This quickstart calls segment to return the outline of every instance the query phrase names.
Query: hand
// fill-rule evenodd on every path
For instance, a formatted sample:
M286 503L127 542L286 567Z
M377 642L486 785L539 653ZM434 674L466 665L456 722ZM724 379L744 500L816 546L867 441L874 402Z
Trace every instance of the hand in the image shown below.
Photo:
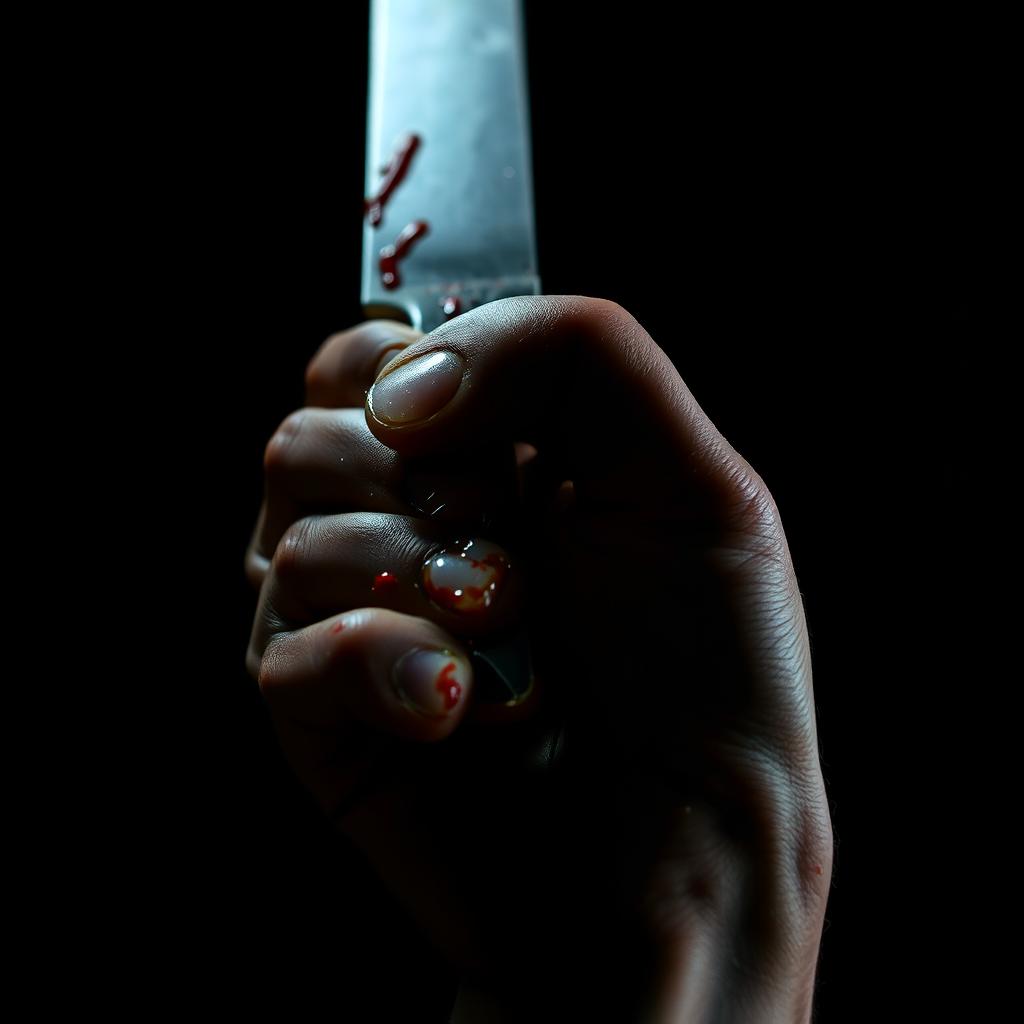
M777 508L764 483L708 421L665 354L628 313L606 300L543 296L505 300L474 310L407 346L358 408L387 328L364 327L330 342L309 368L310 398L344 408L306 411L285 424L268 447L267 498L247 564L255 581L265 572L248 661L269 703L284 748L297 772L464 977L512 1019L601 1012L606 1019L807 1021L831 869L832 831L817 750L808 644L802 606ZM509 537L471 536L500 545L501 585L490 606L468 614L437 606L426 596L420 566L518 490L525 505L522 528ZM523 706L486 712L476 704L467 643L502 631L525 615L533 638L537 685ZM397 498L410 471L426 465L445 469L464 502L447 524ZM426 678L430 717L417 713L391 682L391 668L412 648L444 652ZM513 441L531 445L537 458L517 468L508 456ZM403 367L428 352L430 373L402 382ZM397 584L373 593L372 580L383 569L396 572ZM342 514L305 515L333 504Z

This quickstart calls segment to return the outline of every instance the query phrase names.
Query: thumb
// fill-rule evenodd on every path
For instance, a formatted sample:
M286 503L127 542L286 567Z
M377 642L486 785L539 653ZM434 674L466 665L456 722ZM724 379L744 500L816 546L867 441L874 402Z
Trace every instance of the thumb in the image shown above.
M573 481L577 511L583 518L593 503L607 514L609 503L653 515L704 517L720 527L723 510L732 504L738 479L747 484L756 475L707 418L665 353L630 314L611 301L575 296L529 296L502 300L471 310L407 347L379 376L367 394L366 422L376 438L404 456L477 451L490 440L526 442L538 448L548 472ZM685 463L686 473L665 473L665 465ZM637 479L644 479L643 493L637 493Z
M722 436L695 400L667 355L630 314L611 301L576 296L536 296L503 300L469 311L411 345L378 378L367 395L366 424L380 441L404 455L465 452L469 463L481 444L502 438L535 446L554 486L571 480L573 501L565 543L539 548L542 583L554 578L554 600L542 608L544 621L556 624L538 660L560 663L579 709L598 703L606 720L632 743L663 752L690 773L712 741L730 753L741 735L750 748L776 750L782 763L809 763L815 735L807 634L800 596L777 507L762 479ZM620 679L646 698L624 707L619 695ZM629 643L613 642L626 629Z

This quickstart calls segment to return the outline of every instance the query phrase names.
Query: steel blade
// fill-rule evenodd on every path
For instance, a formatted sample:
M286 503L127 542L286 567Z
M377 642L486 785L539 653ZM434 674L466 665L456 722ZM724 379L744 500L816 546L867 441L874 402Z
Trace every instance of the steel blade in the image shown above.
M364 237L361 298L368 316L394 315L397 308L417 327L427 332L457 312L506 296L541 292L536 262L524 35L520 0L372 0Z

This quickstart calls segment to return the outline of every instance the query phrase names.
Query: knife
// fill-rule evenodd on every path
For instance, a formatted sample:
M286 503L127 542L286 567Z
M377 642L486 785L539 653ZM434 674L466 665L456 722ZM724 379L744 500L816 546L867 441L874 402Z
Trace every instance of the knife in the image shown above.
M519 0L371 0L370 49L361 300L366 317L405 320L426 333L468 309L505 297L541 293L535 242L523 16ZM506 635L481 641L464 638L473 663L477 700L513 706L525 700L533 686L533 665L525 626Z

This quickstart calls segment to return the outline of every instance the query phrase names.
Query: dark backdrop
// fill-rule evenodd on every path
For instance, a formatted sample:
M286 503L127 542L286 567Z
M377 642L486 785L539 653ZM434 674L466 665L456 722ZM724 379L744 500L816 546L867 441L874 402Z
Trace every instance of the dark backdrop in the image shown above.
M951 1007L950 979L964 974L972 958L962 925L964 854L972 845L962 739L974 730L959 575L969 560L970 471L975 443L965 421L979 351L983 253L978 231L986 149L978 62L961 25L873 23L707 21L660 13L571 16L562 5L528 4L538 237L545 291L612 297L632 312L666 350L713 421L766 479L782 512L810 622L821 749L837 841L835 871L819 973L817 1019L914 1019L925 1001ZM181 806L171 821L176 861L166 880L187 923L168 992L200 1005L326 1000L340 1010L366 996L380 1000L379 1013L350 1019L446 1020L455 981L409 928L359 860L331 837L280 761L258 693L241 664L254 603L241 574L243 551L260 501L262 448L280 419L302 403L303 365L327 334L358 321L367 15L357 3L336 32L298 23L195 26L156 104L169 141L151 154L167 183L147 208L183 248L163 261L158 323L169 328L162 371L178 440L165 494L175 513L167 576L190 625L173 701L202 735L181 750Z

